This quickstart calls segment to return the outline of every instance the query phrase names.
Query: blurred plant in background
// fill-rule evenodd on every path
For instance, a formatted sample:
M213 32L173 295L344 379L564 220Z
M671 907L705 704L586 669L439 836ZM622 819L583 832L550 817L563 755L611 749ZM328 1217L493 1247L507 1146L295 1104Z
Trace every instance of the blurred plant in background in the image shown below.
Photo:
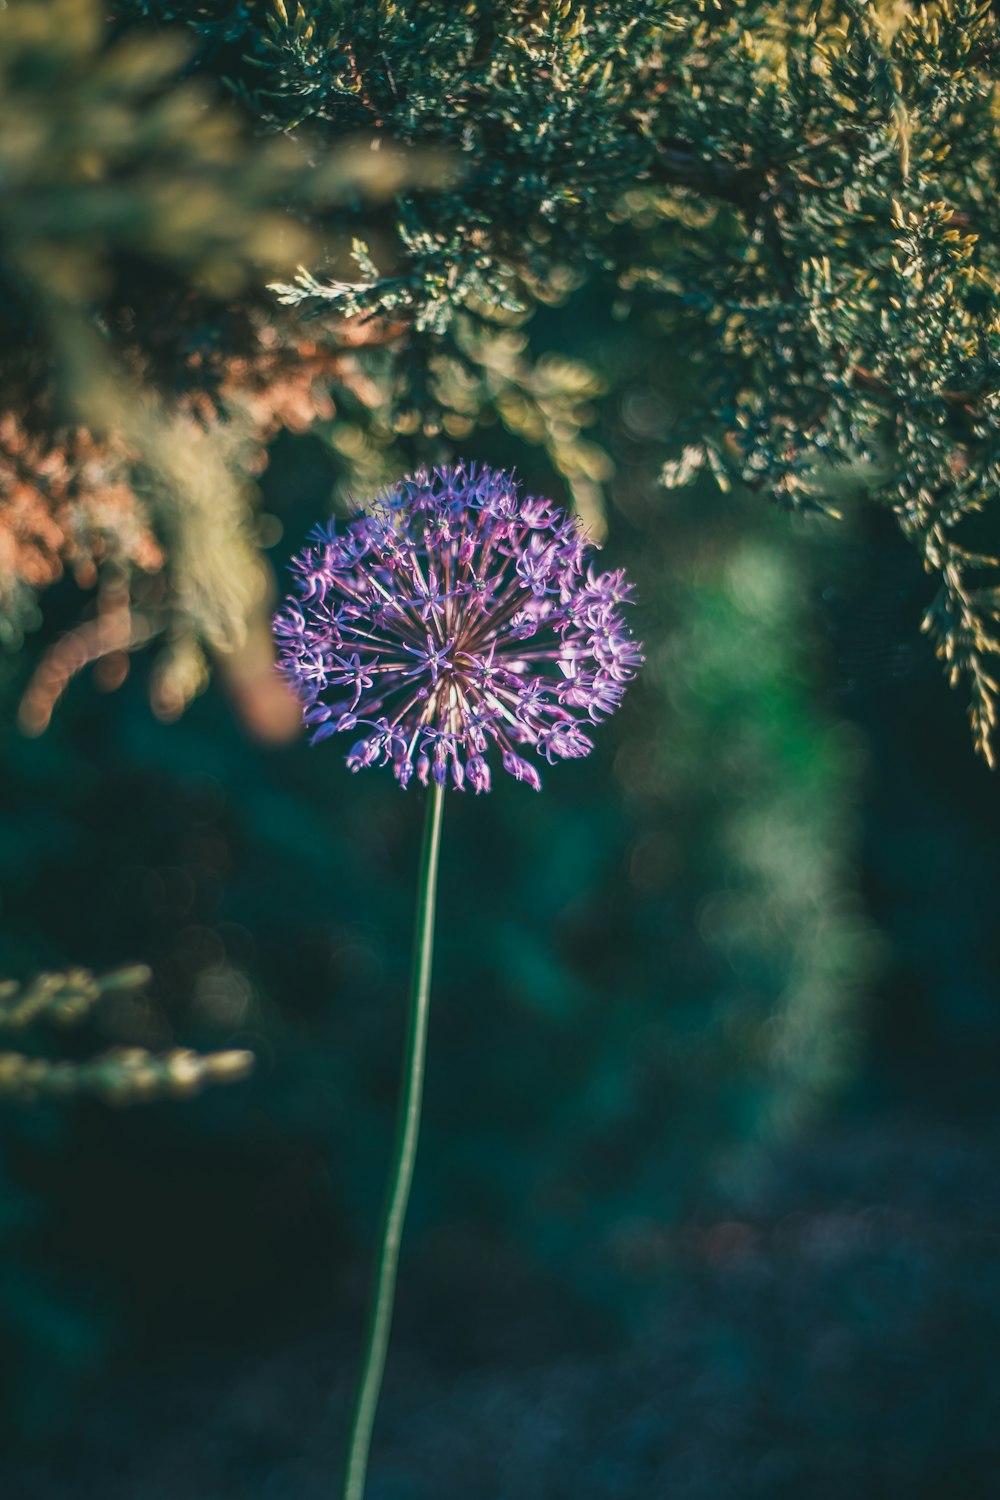
M182 1048L157 1056L142 1048L118 1048L83 1062L63 1061L17 1052L0 1052L0 1099L32 1103L45 1096L64 1098L85 1092L114 1103L129 1103L167 1096L183 1097L198 1091L207 1082L236 1080L247 1075L253 1060L248 1052L232 1051L203 1056ZM62 974L42 974L25 987L12 980L0 983L0 1031L24 1032L40 1020L62 1027L78 1024L106 994L140 989L149 982L149 972L140 966L96 977L86 970L74 969Z
M14 3L0 16L0 178L3 182L0 333L6 353L0 376L0 589L5 637L14 645L36 616L36 595L69 567L82 587L96 589L96 616L61 645L29 692L21 720L30 733L42 730L69 675L96 659L108 685L121 680L127 652L159 635L166 641L154 686L154 707L173 718L204 684L204 649L238 655L229 671L247 678L248 695L266 674L269 584L256 541L252 478L267 461L267 444L282 426L300 432L331 411L330 382L352 386L353 359L330 338L320 343L287 326L262 288L266 276L317 250L317 220L338 199L370 200L397 187L404 169L398 153L348 145L317 160L287 139L256 140L233 106L185 73L192 49L181 30L112 37L96 0L46 0L40 5ZM428 157L413 156L405 169L418 177L433 170ZM258 710L258 729L266 734L268 713ZM271 732L291 733L279 714ZM280 699L266 699L273 719Z

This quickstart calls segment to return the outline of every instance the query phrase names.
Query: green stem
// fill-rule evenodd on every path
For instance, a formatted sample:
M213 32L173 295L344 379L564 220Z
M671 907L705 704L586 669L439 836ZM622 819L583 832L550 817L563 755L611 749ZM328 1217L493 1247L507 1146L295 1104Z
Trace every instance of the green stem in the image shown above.
M372 1433L389 1342L401 1238L413 1177L419 1133L425 1064L439 856L444 789L432 781L427 807L419 872L408 1030L404 1061L403 1093L400 1103L392 1168L375 1265L375 1283L370 1309L362 1373L353 1417L342 1500L363 1500Z

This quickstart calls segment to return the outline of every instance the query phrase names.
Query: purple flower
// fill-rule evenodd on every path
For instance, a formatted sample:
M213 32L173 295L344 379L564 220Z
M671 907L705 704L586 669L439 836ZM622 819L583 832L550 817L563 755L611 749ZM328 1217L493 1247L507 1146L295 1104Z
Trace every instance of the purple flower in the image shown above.
M487 793L492 783L487 751L496 745L504 771L538 789L541 777L526 751L547 762L587 755L593 745L586 731L617 708L643 657L620 612L633 593L621 570L598 573L578 523L548 501L519 495L516 483L504 472L459 465L409 477L380 496L371 510L338 529L334 523L318 528L292 565L296 592L274 619L280 669L297 690L315 743L337 732L360 732L346 758L350 769L389 764L403 787L414 777Z

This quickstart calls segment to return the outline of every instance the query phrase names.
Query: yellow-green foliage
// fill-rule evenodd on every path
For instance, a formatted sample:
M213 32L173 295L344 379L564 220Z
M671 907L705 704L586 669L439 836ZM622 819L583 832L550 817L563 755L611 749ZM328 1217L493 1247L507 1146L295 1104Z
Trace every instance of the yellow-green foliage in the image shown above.
M65 1061L0 1049L0 1101L33 1102L43 1097L63 1098L86 1093L119 1104L190 1095L210 1083L235 1081L246 1076L252 1065L252 1054L237 1049L202 1056L188 1049L173 1049L157 1055L138 1047L118 1047L85 1061ZM90 971L77 968L61 973L40 975L23 987L15 981L0 981L0 1031L23 1031L38 1020L63 1028L81 1022L106 993L142 988L149 980L149 971L140 965L95 977Z

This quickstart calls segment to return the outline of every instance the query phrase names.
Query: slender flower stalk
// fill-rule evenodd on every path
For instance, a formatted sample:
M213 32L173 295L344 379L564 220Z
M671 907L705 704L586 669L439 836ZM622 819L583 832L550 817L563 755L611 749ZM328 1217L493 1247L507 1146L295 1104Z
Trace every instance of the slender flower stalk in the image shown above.
M426 1053L440 842L444 798L441 784L432 785L427 806L418 884L413 964L403 1082L389 1186L378 1244L362 1372L352 1421L342 1500L363 1500L372 1432L385 1366L391 1326L401 1239L414 1173L419 1134Z
M580 757L594 748L586 731L616 710L643 657L618 608L633 592L622 571L596 573L579 523L546 500L523 496L508 474L460 465L404 479L344 527L321 527L293 562L296 590L274 620L280 668L298 691L314 744L340 732L361 732L345 759L350 770L388 764L404 789L414 776L430 789L418 889L415 947L403 1088L393 1162L378 1248L367 1338L348 1451L343 1500L363 1500L372 1433L388 1348L401 1240L416 1158L425 1063L439 850L444 788L491 790L490 752L498 750L504 771L538 790L542 783L536 762Z

